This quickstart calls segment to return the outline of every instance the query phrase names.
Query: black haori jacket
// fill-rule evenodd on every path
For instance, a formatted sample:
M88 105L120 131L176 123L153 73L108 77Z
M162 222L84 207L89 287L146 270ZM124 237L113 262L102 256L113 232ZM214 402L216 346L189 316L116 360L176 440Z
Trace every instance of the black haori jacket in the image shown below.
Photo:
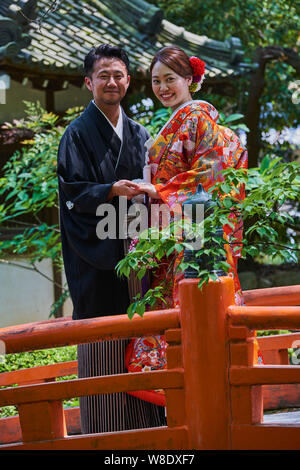
M61 241L66 277L74 309L73 318L78 319L117 314L124 314L129 303L127 279L120 279L116 274L114 267L124 255L123 240L107 238L99 239L96 233L96 228L100 218L96 214L98 206L104 203L113 204L116 210L118 221L118 198L107 200L112 184L121 179L133 180L142 177L145 158L144 142L150 137L145 128L128 118L123 110L123 144L107 120L92 102L91 102L82 115L71 123L66 130L59 145L57 169L59 188Z

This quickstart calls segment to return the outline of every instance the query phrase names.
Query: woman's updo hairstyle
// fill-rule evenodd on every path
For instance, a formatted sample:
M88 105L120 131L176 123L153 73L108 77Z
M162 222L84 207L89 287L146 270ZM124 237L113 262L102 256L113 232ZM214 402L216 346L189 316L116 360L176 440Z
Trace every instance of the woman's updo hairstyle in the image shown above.
M160 62L171 69L177 74L184 78L193 77L193 70L191 66L189 58L183 50L177 46L166 46L157 52L154 56L151 63L150 68L150 72L152 75L152 70L154 66L157 62Z

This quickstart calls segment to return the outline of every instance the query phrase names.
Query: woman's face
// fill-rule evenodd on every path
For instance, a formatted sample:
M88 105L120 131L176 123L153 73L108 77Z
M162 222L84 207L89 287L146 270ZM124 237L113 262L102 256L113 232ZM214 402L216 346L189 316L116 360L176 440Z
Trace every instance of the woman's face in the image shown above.
M152 88L155 95L165 107L170 107L173 111L186 102L192 99L191 95L189 91L189 86L192 82L192 77L184 78L176 73L170 68L160 62L156 62L152 70Z

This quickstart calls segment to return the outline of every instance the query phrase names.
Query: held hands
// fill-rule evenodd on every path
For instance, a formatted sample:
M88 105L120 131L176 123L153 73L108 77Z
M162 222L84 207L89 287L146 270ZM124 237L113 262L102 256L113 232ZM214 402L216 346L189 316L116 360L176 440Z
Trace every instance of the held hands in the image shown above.
M139 183L139 187L140 193L145 193L149 195L152 199L160 199L160 197L156 190L154 185L150 183Z
M111 199L116 196L124 196L128 198L126 199L131 199L136 196L140 194L147 194L153 199L160 199L160 197L156 191L155 186L150 183L136 183L132 181L126 180L120 180L113 184L111 188L110 192L107 199Z
M126 199L131 199L131 198L140 193L138 184L128 180L120 180L115 183L112 186L107 199L111 199L116 196L124 196L128 198Z

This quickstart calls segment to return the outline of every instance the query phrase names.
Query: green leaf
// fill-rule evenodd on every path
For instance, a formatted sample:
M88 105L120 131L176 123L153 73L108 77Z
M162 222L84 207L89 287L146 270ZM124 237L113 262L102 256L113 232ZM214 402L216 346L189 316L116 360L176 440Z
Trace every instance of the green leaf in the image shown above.
M239 113L234 113L236 114L233 114L227 117L225 122L228 123L238 120L244 117L244 115Z

